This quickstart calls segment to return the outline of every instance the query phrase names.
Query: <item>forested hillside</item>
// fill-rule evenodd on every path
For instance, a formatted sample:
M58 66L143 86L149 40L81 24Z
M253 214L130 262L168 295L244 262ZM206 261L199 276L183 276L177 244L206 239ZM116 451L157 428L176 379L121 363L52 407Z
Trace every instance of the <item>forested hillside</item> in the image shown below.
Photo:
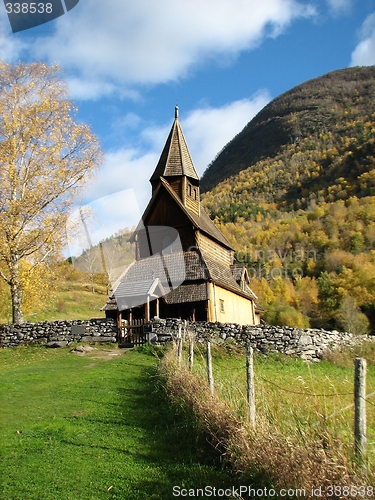
M267 105L221 153L206 172L202 180L204 204L236 250L237 260L246 262L253 277L252 285L266 311L265 319L270 322L304 326L319 325L343 328L357 333L365 331L375 314L375 66L337 71L305 83L284 94Z

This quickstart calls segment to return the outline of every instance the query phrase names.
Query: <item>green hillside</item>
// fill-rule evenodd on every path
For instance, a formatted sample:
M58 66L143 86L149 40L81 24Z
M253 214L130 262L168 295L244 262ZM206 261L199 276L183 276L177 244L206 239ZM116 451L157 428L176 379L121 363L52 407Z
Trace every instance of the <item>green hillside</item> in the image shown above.
M201 182L202 191L208 191L219 183L240 172L250 168L251 173L266 173L269 183L262 179L253 179L254 184L250 186L250 191L267 195L268 199L281 197L280 190L290 191L293 199L300 198L302 186L311 191L318 192L333 180L342 176L349 181L372 168L374 163L368 164L368 155L372 153L367 141L374 135L373 129L375 106L375 66L340 70L309 81L283 94L271 102L232 140L225 147L204 173ZM274 160L270 169L270 159Z
M344 328L357 333L367 330L369 321L375 318L375 66L337 71L305 83L280 96L264 108L224 149L206 172L202 180L203 202L237 252L237 261L246 262L253 278L252 285L266 311L266 321L303 326L313 325Z

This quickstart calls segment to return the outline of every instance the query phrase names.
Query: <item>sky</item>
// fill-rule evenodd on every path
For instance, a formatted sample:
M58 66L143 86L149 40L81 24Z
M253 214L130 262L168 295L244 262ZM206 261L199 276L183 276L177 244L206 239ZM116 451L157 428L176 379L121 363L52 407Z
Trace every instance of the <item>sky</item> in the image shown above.
M101 143L105 158L94 183L88 185L84 202L97 210L101 223L91 230L93 244L119 229L135 224L151 196L151 186L148 181L154 170L174 119L174 108L178 104L180 121L197 171L200 176L223 147L271 100L300 83L337 69L375 64L375 0L80 0L77 6L59 18L43 25L13 34L5 10L0 4L0 58L9 63L39 61L59 64L70 89L70 96L78 108L76 120L90 124Z

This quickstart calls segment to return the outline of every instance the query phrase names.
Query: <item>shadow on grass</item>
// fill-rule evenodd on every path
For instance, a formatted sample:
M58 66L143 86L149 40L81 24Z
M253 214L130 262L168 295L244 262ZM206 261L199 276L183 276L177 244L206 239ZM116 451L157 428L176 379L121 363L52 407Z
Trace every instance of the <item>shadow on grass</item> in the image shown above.
M223 466L213 459L212 448L204 440L199 438L183 416L179 414L169 405L166 395L157 378L155 368L139 374L140 390L135 390L124 387L120 390L120 397L126 406L126 411L124 415L124 432L127 432L127 427L135 426L143 430L139 440L142 449L148 448L147 454L142 456L150 466L159 468L161 473L160 479L149 478L137 482L137 489L147 495L151 499L162 499L175 498L176 494L184 489L191 489L204 488L208 486L219 488L229 488L236 485L238 481ZM128 404L131 399L132 405Z
M195 431L169 406L165 393L155 378L156 360L145 353L133 352L126 356L108 362L98 363L93 371L84 369L86 360L73 358L61 351L59 358L50 364L50 359L39 361L30 368L28 364L22 370L16 367L8 382L12 397L7 403L9 414L14 413L2 434L4 441L0 449L4 466L0 474L0 499L13 500L166 500L175 498L173 487L190 489L207 487L228 488L236 485L236 479L213 459L209 445L196 437Z

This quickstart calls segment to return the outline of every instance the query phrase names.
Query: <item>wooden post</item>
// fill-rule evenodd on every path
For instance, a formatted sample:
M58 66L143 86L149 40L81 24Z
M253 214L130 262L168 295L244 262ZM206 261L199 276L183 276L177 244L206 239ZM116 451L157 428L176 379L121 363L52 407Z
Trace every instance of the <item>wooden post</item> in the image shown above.
M355 358L355 377L354 388L355 410L355 451L357 459L362 466L365 466L367 441L366 432L366 373L367 363L365 359L361 358Z
M118 341L120 344L124 336L124 330L122 327L122 314L121 310L118 314L118 319L117 317L118 323Z
M181 363L182 355L182 328L180 323L179 327L177 341L177 357L179 365Z
M254 376L253 353L253 349L248 341L246 348L246 360L247 382L247 397L249 416L249 420L251 428L255 428L255 397Z
M206 351L207 369L208 382L211 395L214 396L214 382L212 368L212 357L211 352L210 341L207 341Z
M189 369L191 373L193 368L194 352L194 338L192 333L190 333L189 338Z
M148 322L150 321L150 298L151 297L147 296L145 307L145 321Z

